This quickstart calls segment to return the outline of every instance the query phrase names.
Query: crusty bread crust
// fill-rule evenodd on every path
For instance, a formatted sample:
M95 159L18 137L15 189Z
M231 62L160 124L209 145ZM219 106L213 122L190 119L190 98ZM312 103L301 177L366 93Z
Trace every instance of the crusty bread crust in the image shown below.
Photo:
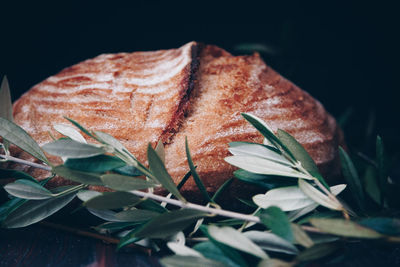
M235 168L225 162L224 158L229 155L228 143L234 141L262 142L262 136L240 116L241 111L251 113L265 120L273 130L282 129L293 135L306 149L325 175L336 175L338 170L337 153L338 144L344 142L341 133L334 119L328 114L320 103L266 65L258 54L247 56L233 56L224 50L215 46L202 46L192 41L178 49L131 53L105 54L70 67L49 78L35 86L14 103L14 116L16 121L42 145L51 141L48 131L57 137L61 136L51 127L55 123L66 123L62 116L68 116L90 129L104 131L116 137L142 162L146 162L146 147L149 142L155 145L159 139L165 144L166 158L166 166L174 181L178 182L188 169L184 146L186 135L198 172L209 192L213 192L227 179L231 176ZM183 189L187 195L197 191L194 181L189 180ZM52 186L66 183L61 179L55 179ZM35 173L42 177L44 173Z

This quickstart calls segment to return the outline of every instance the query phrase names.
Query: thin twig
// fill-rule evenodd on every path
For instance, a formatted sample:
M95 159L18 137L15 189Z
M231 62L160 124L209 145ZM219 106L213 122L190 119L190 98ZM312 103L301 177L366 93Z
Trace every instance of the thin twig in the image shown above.
M159 202L165 202L172 205L184 208L192 209L206 212L212 215L217 215L236 219L240 219L246 221L257 223L261 223L260 219L256 216L243 214L235 212L209 207L204 206L188 202L186 203L174 199L170 199L162 196L149 193L135 190L129 192L133 194L140 197L149 198L155 200Z
M37 168L45 170L51 172L51 167L46 165L36 163L24 160L10 156L6 155L0 155L0 158L9 161L11 161L22 164Z
M257 223L261 223L260 219L256 216L243 214L235 212L204 206L192 203L185 203L181 201L146 192L138 191L139 190L129 191L133 194L140 197L149 198L155 200L159 202L165 202L172 205L184 208L192 209L196 210L203 211L212 215L217 215L236 219L240 219L245 221ZM46 165L33 163L25 160L19 159L14 157L1 155L1 157L6 159L12 161L23 164L38 168L49 171L51 171L51 167Z

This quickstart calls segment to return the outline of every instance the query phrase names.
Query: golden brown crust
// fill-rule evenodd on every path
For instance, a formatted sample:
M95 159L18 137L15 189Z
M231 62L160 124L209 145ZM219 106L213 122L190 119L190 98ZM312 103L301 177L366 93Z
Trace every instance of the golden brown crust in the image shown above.
M265 120L274 131L280 128L289 132L305 147L325 175L336 172L337 168L337 146L342 140L341 133L334 120L324 109L319 102L267 66L257 54L250 56L233 56L224 50L214 46L205 46L198 57L199 44L192 42L178 49L144 52L112 54L103 55L68 68L37 85L19 99L14 105L15 121L28 131L41 145L50 140L47 130L58 136L52 128L52 124L65 122L63 116L71 117L90 129L104 131L116 137L140 160L145 162L146 147L149 142L154 144L161 139L165 144L167 169L177 183L188 170L184 146L184 140L187 135L193 159L200 175L208 190L215 191L227 178L231 177L234 168L223 160L229 153L227 149L228 143L234 141L245 141L262 142L262 136L240 116L240 112L249 112ZM196 189L194 182L190 179L182 190L193 193ZM239 191L242 185L238 184L235 188Z

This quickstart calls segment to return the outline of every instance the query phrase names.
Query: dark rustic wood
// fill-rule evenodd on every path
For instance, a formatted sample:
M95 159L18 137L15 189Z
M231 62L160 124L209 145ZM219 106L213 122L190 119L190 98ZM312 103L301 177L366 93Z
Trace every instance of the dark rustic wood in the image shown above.
M160 266L156 257L149 256L137 249L133 248L129 248L116 252L116 245L108 243L91 237L81 236L65 231L58 230L40 225L35 225L30 227L19 229L0 229L0 266L5 266L9 267L16 266L88 266L92 267L113 266L119 267L128 266Z

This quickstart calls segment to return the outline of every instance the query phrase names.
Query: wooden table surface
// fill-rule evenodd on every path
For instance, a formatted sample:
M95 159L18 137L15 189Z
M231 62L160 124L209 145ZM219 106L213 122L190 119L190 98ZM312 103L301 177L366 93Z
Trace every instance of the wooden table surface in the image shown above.
M131 248L116 252L116 244L106 244L104 241L82 236L59 230L54 229L40 225L36 225L25 228L17 229L0 229L0 267L25 266L88 266L92 267L103 266L160 266L156 257L147 255L139 250Z

